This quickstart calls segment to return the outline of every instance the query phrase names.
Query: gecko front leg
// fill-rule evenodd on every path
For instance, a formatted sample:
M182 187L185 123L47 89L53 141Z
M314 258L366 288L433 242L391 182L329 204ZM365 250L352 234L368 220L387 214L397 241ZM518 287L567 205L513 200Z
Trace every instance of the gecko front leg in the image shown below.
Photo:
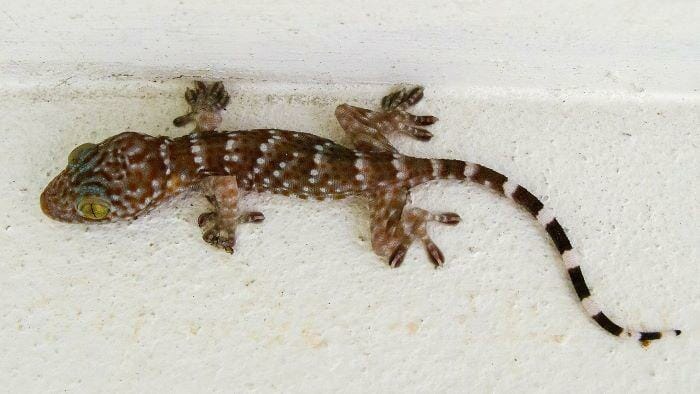
M230 97L221 81L208 85L201 81L194 81L195 89L186 88L185 98L190 107L190 111L186 114L179 117L175 118L173 122L175 126L181 127L193 122L195 123L195 131L198 132L216 131L222 121L221 113L230 101Z
M207 242L228 252L233 253L235 242L235 231L238 224L253 222L260 222L264 220L264 215L260 212L239 212L238 207L239 192L236 176L212 176L203 180L201 186L202 190L214 207L214 211L201 214L197 221L203 232L203 239Z

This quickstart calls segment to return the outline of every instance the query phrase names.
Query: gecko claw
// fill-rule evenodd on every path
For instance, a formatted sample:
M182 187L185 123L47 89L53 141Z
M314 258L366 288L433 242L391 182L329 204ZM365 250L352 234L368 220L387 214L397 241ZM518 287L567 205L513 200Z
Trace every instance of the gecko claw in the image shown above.
M193 120L193 113L189 113L178 117L173 120L173 124L178 127L181 127L186 125L192 122Z
M206 212L201 214L198 218L198 225L201 229L202 228L206 226L214 219L216 215L215 212Z
M236 243L235 236L235 225L231 226L221 222L215 212L208 212L199 216L198 222L199 226L203 229L203 233L202 237L205 242L222 249L229 253L233 253L233 249Z
M185 94L185 98L187 103L192 106L196 103L197 96L197 92L196 91L189 88L187 88Z
M443 266L445 259L443 254L439 248L430 238L423 241L425 248L432 262L436 268Z
M397 247L389 258L388 263L391 268L398 268L402 263L407 253L407 245L402 244Z
M449 212L444 212L446 213L436 214L434 220L440 223L450 225L455 225L461 222L461 218L457 213Z
M383 110L389 112L394 110L398 110L402 111L418 103L423 97L423 87L418 86L408 91L404 88L403 88L384 97L381 104Z
M253 211L251 212L246 212L238 216L237 221L239 223L257 223L262 222L265 218L265 216L260 212Z
M235 234L229 232L229 231L221 229L217 226L212 227L203 233L203 240L212 245L216 247L220 248L229 253L233 253L234 247L236 242L235 239Z
M401 125L400 130L401 132L414 138L421 141L427 141L432 140L433 134L424 128Z

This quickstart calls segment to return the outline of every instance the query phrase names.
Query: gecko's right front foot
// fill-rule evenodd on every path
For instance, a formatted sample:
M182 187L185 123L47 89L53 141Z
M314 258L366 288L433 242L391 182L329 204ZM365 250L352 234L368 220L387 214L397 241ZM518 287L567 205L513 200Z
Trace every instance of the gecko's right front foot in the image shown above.
M190 112L182 116L176 118L173 122L175 126L181 127L193 122L196 124L195 131L215 131L222 122L221 113L230 101L230 97L221 81L208 85L201 81L195 81L195 89L186 88L185 98L190 106Z
M262 222L265 217L261 212L252 212L244 212L235 217L233 220L220 217L216 212L207 212L200 215L198 219L198 226L202 228L203 234L202 238L208 243L214 246L222 249L229 253L233 253L234 247L236 242L235 237L236 228L238 224L247 223L255 223Z
M201 215L198 220L198 224L202 229L203 233L202 237L204 241L214 246L222 249L229 253L233 253L236 240L235 239L235 224L228 221L222 220L219 217L215 212L208 212Z

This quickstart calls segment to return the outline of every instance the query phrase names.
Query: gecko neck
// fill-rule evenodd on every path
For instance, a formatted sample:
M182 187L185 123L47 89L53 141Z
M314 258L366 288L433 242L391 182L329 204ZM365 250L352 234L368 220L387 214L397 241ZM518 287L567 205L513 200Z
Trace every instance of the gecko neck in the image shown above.
M237 132L219 133L206 133L194 132L185 136L173 139L165 138L164 143L167 147L167 152L164 156L164 165L166 169L166 181L171 192L179 192L193 187L208 176L217 175L227 175L245 170L242 165L236 165L233 153L227 152L226 147L232 141L237 141L241 136Z

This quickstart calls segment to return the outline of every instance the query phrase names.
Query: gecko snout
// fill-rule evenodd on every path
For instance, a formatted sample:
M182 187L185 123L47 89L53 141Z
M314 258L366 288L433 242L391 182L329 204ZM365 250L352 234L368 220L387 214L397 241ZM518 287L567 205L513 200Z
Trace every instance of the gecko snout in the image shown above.
M75 211L73 208L72 204L68 203L70 197L65 195L66 186L65 176L61 174L51 181L40 195L40 205L44 214L55 220L66 222L71 222L75 221Z

